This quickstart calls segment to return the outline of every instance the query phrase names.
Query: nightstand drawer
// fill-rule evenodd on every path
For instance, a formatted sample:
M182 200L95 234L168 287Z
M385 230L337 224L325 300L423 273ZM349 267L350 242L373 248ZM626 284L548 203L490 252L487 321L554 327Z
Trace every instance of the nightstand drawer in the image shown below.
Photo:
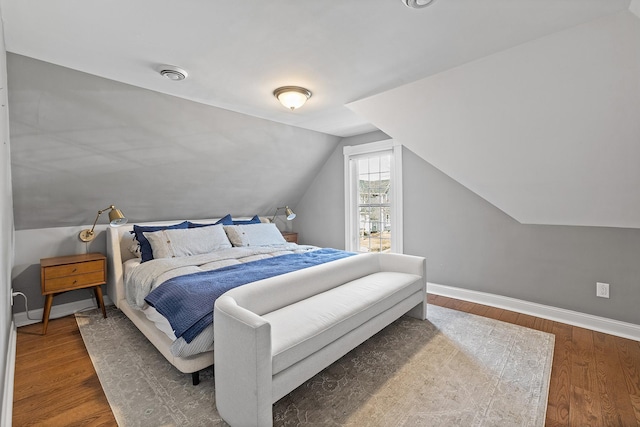
M43 293L58 292L75 289L79 287L86 287L92 285L101 284L105 282L104 271L96 271L87 273L49 279L45 279L43 286Z
M101 286L106 283L106 257L100 253L82 254L44 258L40 259L41 283L42 294L46 296L43 312L43 334L46 333L54 295L64 292L87 288L93 288L97 302L102 310L102 314L106 319L106 313Z
M104 262L100 260L86 262L52 266L44 268L44 278L47 282L52 279L92 272L99 272L101 275L104 267Z

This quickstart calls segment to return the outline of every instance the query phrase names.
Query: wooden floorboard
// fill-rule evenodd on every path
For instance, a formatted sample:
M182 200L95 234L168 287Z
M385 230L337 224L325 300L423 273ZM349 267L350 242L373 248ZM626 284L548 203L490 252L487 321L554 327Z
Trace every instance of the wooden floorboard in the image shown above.
M571 326L566 325L556 322L552 322L549 332L555 334L555 344L547 411L547 423L551 425L562 426L569 426L570 399L571 371L571 358L573 345L571 339Z
M18 328L16 347L16 363L14 383L13 427L44 426L50 427L63 426L85 426L106 427L117 426L115 419L83 342L74 317L68 316L63 318L50 320L46 336L42 334L42 324L36 324Z
M621 359L617 347L617 339L613 336L598 332L594 332L593 336L596 365L596 370L598 385L598 391L600 395L600 405L601 417L605 425L633 425L636 421L636 416L628 390L623 389L617 385L625 382L624 368L621 363Z
M519 314L515 312L504 310L498 319L507 323L516 324L517 319Z
M546 426L594 426L613 427L640 426L640 342L626 339L502 309L430 294L427 299L429 303L503 321L553 334L556 338L547 408ZM86 350L73 315L50 321L47 334L41 335L41 323L18 328L14 390L13 426L82 426L109 427L117 425Z

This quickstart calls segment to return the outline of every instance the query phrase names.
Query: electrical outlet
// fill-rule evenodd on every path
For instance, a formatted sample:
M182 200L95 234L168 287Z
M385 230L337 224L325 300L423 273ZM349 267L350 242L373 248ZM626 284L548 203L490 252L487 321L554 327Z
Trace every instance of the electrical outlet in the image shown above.
M608 298L609 298L609 285L610 284L606 283L597 282L596 285L597 285L596 294L597 297Z

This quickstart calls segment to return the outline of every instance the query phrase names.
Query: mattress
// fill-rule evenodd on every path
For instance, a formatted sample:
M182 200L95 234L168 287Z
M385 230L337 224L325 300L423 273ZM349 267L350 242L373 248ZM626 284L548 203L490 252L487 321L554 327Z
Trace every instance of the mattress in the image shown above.
M170 350L173 355L179 357L186 357L212 350L213 346L213 325L208 326L189 343L181 337L176 338L169 321L156 310L144 301L145 297L153 290L169 279L184 275L213 270L232 265L289 254L306 252L320 248L313 246L288 243L282 245L255 247L234 247L217 250L211 253L185 257L156 259L143 263L138 258L126 261L123 266L124 283L127 301L130 306L143 312L147 319L166 335L172 342Z

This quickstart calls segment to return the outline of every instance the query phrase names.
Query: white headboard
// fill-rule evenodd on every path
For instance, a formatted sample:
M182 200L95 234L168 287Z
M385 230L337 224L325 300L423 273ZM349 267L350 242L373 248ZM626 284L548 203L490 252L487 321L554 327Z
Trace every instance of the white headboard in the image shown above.
M123 278L123 263L136 257L130 252L129 248L133 242L133 223L128 223L119 227L108 227L106 231L107 233L107 261L108 265L107 282L107 292L110 298L117 307L120 307L121 301L126 299ZM186 220L176 220L152 222L146 222L136 223L135 225L153 226L156 225L170 225L180 223ZM221 218L213 219L194 219L188 220L196 223L205 224L213 224ZM234 217L234 219L243 220L247 220L252 218L240 217ZM266 222L265 218L261 218L261 221Z

